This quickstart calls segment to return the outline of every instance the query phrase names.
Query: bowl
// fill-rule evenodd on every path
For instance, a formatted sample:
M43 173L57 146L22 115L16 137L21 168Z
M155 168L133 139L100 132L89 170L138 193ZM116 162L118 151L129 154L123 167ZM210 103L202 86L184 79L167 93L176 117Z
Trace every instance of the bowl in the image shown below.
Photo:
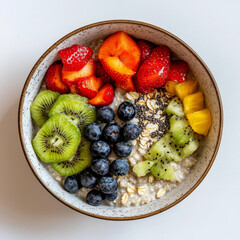
M103 219L116 220L132 220L147 217L164 211L177 204L189 195L202 181L210 169L217 154L221 139L223 120L223 112L220 94L213 76L204 62L187 44L177 37L163 29L147 23L129 20L111 20L96 23L80 28L68 34L55 43L41 56L32 69L24 85L19 106L19 117L18 121L20 138L23 150L28 163L32 171L41 184L57 199L69 207L81 213L91 216ZM43 78L48 68L58 57L57 51L75 44L79 44L87 46L94 40L107 36L119 30L125 31L133 37L148 40L158 45L163 44L168 46L179 58L188 62L190 68L198 81L199 85L205 96L206 104L211 111L213 123L208 135L198 151L198 161L182 183L178 184L177 187L166 193L162 198L153 201L147 204L135 207L117 207L103 206L94 207L81 200L77 196L67 193L52 176L43 164L38 159L32 147L31 142L34 130L30 114L30 106L37 94L41 86Z

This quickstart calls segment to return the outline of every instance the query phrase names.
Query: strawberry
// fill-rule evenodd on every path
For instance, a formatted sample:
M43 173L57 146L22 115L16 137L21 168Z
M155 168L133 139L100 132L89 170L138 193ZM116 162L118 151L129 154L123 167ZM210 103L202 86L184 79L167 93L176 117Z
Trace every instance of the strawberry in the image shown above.
M168 75L166 80L169 81L173 81L178 82L180 83L185 81L186 74L187 72L188 66L187 62L186 62L182 60L172 61L171 63Z
M67 71L78 71L82 69L88 62L92 57L93 53L93 51L91 48L75 44L70 47L58 51L58 53L62 61L64 66Z
M154 44L151 43L147 41L143 40L139 40L138 42L137 40L137 43L141 51L141 56L140 63L143 62L143 61L152 51L155 47Z
M138 85L142 88L160 88L164 83L168 74L169 69L170 65L170 50L167 46L163 45L156 47L153 51L152 51L150 55L148 55L142 63L138 70L137 75L137 81Z
M101 78L97 78L94 76L89 76L91 77L84 78L78 82L76 86L77 86L77 93L82 96L86 97L90 99L94 97L98 92L98 91L103 84L103 80L102 82Z
M112 85L108 83L102 87L95 97L88 101L89 104L97 106L102 105L108 105L113 102L114 96L114 89Z
M69 85L70 91L70 93L74 94L77 93L77 90L75 85Z
M76 84L74 83L80 79L78 78L83 78L91 76L95 74L95 61L92 59L90 59L88 63L79 71L69 71L64 67L63 66L62 73L62 78L64 83L70 86Z
M96 76L101 78L102 79L104 83L108 83L112 82L112 81L111 77L107 74L102 65L100 61L98 61L100 60L96 61Z
M137 81L137 76L136 74L132 77L136 91L144 94L147 94L154 91L154 89L152 88L143 87L139 86L138 82Z
M62 94L67 93L69 93L69 87L65 84L62 81L61 73L62 69L62 63L59 61L57 61L49 67L46 73L45 77L46 89L53 91L58 92Z

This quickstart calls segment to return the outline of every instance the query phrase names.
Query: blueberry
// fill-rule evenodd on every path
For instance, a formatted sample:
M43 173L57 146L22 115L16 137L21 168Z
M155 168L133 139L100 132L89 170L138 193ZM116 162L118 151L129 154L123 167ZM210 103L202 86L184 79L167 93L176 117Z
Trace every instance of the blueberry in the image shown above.
M122 103L121 103L119 107L118 108L117 113L119 118L124 121L128 121L134 118L134 117L136 113L136 109L133 103L126 101Z
M111 123L109 122L113 121L114 117L115 117L115 113L114 113L113 109L107 106L104 106L100 108L97 112L97 117L98 121L106 123Z
M109 144L104 141L100 141L102 140L94 142L91 145L91 150L90 148L92 156L96 158L107 158L111 151L111 149L109 145Z
M110 171L113 175L118 176L127 174L129 171L129 166L128 162L124 159L117 159L111 163L110 167Z
M128 142L118 142L120 143L116 143L113 148L114 153L119 157L125 157L129 156L132 150L131 144Z
M66 178L64 182L64 186L65 190L66 190L70 193L75 193L81 188L81 184L79 183L76 175L72 175L74 176L70 176Z
M89 191L86 197L86 199L87 203L93 206L99 206L102 202L102 196L100 192L98 190L94 189L90 191Z
M96 174L102 176L106 175L109 171L109 162L105 159L94 159L91 164L91 170Z
M117 188L118 188L118 184L116 179L112 177L102 177L99 181L99 188L102 193L107 194L111 194L115 192L116 192Z
M80 175L80 182L83 187L88 188L92 188L96 185L97 179L97 178L93 172L89 169L85 169Z
M103 194L103 199L107 201L113 201L117 198L118 194L118 191L113 192L115 193L109 194Z
M101 126L98 124L94 122L95 123L91 123L87 125L84 129L84 134L85 138L91 141L96 141L100 139L102 133Z
M120 139L120 135L121 129L119 125L117 123L113 122L114 123L110 123L104 127L106 128L103 129L103 133L102 135L104 140L109 143L112 144L113 144L119 141Z
M139 136L140 132L140 130L137 124L130 122L129 122L125 124L122 131L123 137L125 141L129 140L133 140L137 138Z

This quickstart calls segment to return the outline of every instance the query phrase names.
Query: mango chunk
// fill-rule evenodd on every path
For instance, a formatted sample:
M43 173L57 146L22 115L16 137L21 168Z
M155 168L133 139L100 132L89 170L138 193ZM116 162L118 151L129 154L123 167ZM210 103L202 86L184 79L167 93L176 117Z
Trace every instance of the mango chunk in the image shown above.
M183 101L184 97L185 97L196 92L197 88L197 81L186 81L184 82L179 84L175 86L176 95L180 98L181 101Z
M172 81L167 81L165 85L165 88L167 92L172 94L175 95L176 95L175 86L179 84L179 83Z
M184 111L185 113L186 114L198 111L203 109L204 107L204 97L202 93L203 92L197 92L193 94L187 95L183 100Z

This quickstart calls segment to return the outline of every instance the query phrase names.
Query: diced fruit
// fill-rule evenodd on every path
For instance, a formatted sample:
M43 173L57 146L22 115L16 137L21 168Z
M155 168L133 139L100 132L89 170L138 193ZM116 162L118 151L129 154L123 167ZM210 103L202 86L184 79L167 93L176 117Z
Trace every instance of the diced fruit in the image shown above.
M140 49L141 53L141 57L140 62L142 62L152 51L155 47L152 43L144 40L141 40L137 41L137 43Z
M88 103L92 105L98 106L101 105L108 105L113 102L114 96L114 90L112 85L110 84L105 84L99 91L95 97L90 100L89 101Z
M86 200L88 204L93 206L97 206L101 205L103 198L102 200L102 195L98 190L94 189L90 191L89 191L86 197Z
M59 113L63 114L67 116L69 120L79 127L80 130L84 130L82 129L88 124L95 121L96 119L96 112L95 107L92 106L87 103L86 104L85 98L81 97L75 97L78 95L74 94L64 94L66 95L61 95L54 104L49 113L50 117L54 115Z
M139 135L140 133L140 129L137 124L136 124L132 122L128 122L123 126L122 131L122 136L125 141L131 140L135 140Z
M186 144L193 136L193 131L189 125L188 121L183 117L176 116L172 116L170 119L170 130L169 130L172 137L172 139L176 144L181 145L181 146Z
M202 135L206 136L211 126L212 122L211 118L211 114L208 108L201 110L196 112L190 113L186 115L188 120L190 124L190 125L194 131L195 132Z
M175 90L178 97L183 101L184 97L186 97L188 95L195 93L197 89L197 81L186 81L184 82L179 84L175 86Z
M84 135L87 140L91 141L95 141L99 140L102 134L101 126L98 123L94 122L89 124L84 128Z
M176 115L181 117L185 115L183 111L183 109L182 102L178 99L180 98L176 97L172 99L168 105L166 109L166 113L169 115Z
M110 165L110 170L111 174L113 174L115 176L121 176L126 175L129 171L130 168L128 163L127 160L123 159L117 159L113 161Z
M74 94L77 93L77 90L75 85L69 85L70 91L70 93Z
M101 177L99 181L99 188L102 193L107 194L111 194L115 192L116 192L117 188L118 188L118 184L117 180L113 177Z
M162 161L158 161L151 169L151 173L152 173L154 177L161 179L168 180L176 180L175 171L174 173L173 165L172 167L171 163L167 163Z
M104 83L111 83L112 81L111 77L107 74L102 65L100 61L98 61L100 60L96 61L96 76L101 78Z
M96 96L96 95L103 84L103 80L102 82L101 78L97 78L94 76L89 76L91 77L84 78L78 81L76 85L78 91L76 92L82 96L86 97L90 99Z
M31 117L33 118L39 127L42 127L47 120L48 118L48 114L55 101L56 101L60 94L59 93L48 90L45 91L41 92L40 92L35 99L31 105L30 108Z
M99 52L98 56L100 61L109 57L115 57L119 58L122 63L126 66L126 68L130 69L135 72L138 68L139 63L141 54L140 50L138 46L133 39L124 32L120 31L113 34L106 39L101 46ZM118 68L114 70L117 72Z
M184 109L185 114L191 113L196 111L201 110L204 108L204 97L202 93L203 92L197 92L195 93L187 96L183 99L183 103Z
M77 193L78 191L81 187L80 185L79 187L80 183L79 185L78 180L75 174L74 176L70 176L65 179L64 184L64 189L70 193Z
M96 174L99 176L103 176L107 174L108 174L109 170L109 164L108 160L101 158L99 159L94 159L91 164L91 170Z
M150 55L148 55L139 68L137 74L137 81L140 87L147 88L159 88L163 85L168 74L169 69L170 65L170 51L168 47L163 45L161 45L153 50Z
M175 88L177 84L178 86L178 82L171 81L167 81L165 85L165 87L166 91L174 95L176 95L176 93Z
M132 77L135 73L135 72L125 66L118 57L107 57L109 58L102 59L101 62L105 70L108 74L114 81L115 82L115 86L119 87L125 90L126 91L133 91L135 90L133 82Z
M131 144L128 142L126 142L122 141L124 142L119 142L114 145L113 150L115 154L119 157L126 157L130 155L132 150Z
M104 123L109 123L113 121L115 116L115 114L112 108L108 106L104 106L100 108L99 108L97 112L97 120Z
M81 134L78 128L74 124L69 121L67 117L62 114L57 114L48 119L47 121L43 126L38 132L34 139L32 140L32 144L35 152L42 161L51 163L54 162L59 162L66 161L72 158L77 149L81 139Z
M150 161L146 160L147 161L143 161L136 164L133 168L133 172L139 177L145 176L145 175L151 171L151 167L153 166L155 162L154 161Z
M91 153L94 158L107 158L109 155L111 151L111 146L110 148L109 144L104 141L98 140L100 141L96 141L92 143L91 148Z
M63 66L62 73L62 81L69 86L74 85L76 81L77 81L81 78L84 78L89 77L95 74L95 61L92 59L90 59L86 65L80 70L78 71L69 71L64 67Z
M65 84L62 81L61 73L62 71L62 63L60 62L55 62L54 64L49 67L46 73L45 77L46 89L49 90L56 92L58 92L62 94L67 93L69 93L69 87Z
M133 103L126 101L125 101L119 105L117 112L118 117L122 120L124 121L128 121L134 118L136 114L136 108Z
M72 158L67 161L62 162L58 163L52 163L52 166L60 175L65 176L70 176L78 173L82 171L86 168L90 166L92 159L91 153L90 150L90 142L87 141L83 138L81 138L81 141L76 153L73 158Z
M116 122L112 122L108 124L104 127L102 134L103 139L108 143L111 144L113 144L119 141L121 136L120 134L121 132L121 128Z
M70 47L66 48L59 51L58 52L61 59L65 68L69 71L78 71L82 69L88 62L92 57L93 53L93 51L91 48L79 45L73 45Z
M188 66L187 62L186 62L182 60L176 60L178 61L173 61L170 66L168 75L166 80L169 81L174 81L180 83L185 81L185 79L187 72Z
M189 140L190 141L186 143L182 149L181 154L182 158L185 158L189 156L196 151L199 146L199 142L195 136Z

